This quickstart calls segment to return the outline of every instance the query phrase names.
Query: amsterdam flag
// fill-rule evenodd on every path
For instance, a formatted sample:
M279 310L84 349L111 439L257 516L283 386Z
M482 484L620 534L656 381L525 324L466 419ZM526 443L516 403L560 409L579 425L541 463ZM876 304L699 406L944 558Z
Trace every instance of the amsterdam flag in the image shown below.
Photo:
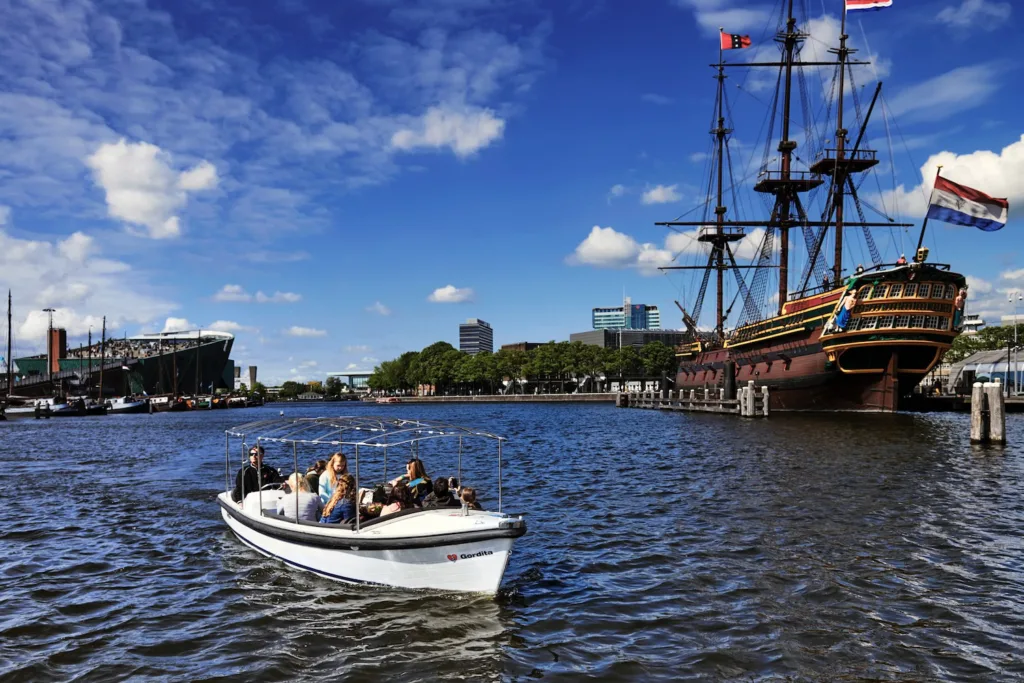
M730 49L736 49L747 48L751 46L751 39L749 35L729 34L725 34L724 32L720 34L721 40L721 49L725 50Z

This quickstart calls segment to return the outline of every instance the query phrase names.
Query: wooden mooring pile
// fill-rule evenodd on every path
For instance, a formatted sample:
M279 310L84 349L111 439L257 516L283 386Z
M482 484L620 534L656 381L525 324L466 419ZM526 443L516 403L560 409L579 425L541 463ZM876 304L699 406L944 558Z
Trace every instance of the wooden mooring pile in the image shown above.
M974 383L972 387L971 410L970 437L972 443L983 443L1006 444L1005 415L1005 400L1001 383L997 382Z
M658 392L641 392L619 393L616 398L616 407L622 407L662 410L702 412L738 415L742 417L768 417L770 412L768 386L763 386L759 391L751 380L747 385L739 387L734 398L728 398L725 387L707 387L689 390L665 390Z

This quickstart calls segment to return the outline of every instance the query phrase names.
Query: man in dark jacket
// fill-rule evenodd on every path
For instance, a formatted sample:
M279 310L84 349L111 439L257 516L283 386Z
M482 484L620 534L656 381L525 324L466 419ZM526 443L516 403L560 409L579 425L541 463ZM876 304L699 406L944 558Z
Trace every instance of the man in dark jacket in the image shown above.
M264 464L263 459L264 451L262 446L255 446L249 450L249 464L244 466L238 473L236 477L236 483L231 495L236 504L242 501L244 495L254 492L259 491L262 485L283 483L283 479L277 470Z
M447 479L439 477L433 483L433 491L424 498L423 507L426 509L450 507L460 507L461 503L452 496L450 492Z

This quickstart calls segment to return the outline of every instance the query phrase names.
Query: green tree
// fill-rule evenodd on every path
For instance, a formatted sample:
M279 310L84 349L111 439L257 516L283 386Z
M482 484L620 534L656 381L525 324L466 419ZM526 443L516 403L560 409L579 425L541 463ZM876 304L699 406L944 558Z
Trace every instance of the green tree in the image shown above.
M306 386L293 381L287 381L282 384L279 393L279 397L283 399L294 398L306 390Z
M670 376L675 373L676 361L674 349L659 341L654 341L644 345L640 351L640 355L643 365L645 374L650 377L664 378L666 375Z
M265 399L268 393L265 385L260 382L256 382L253 387L252 394L259 396L261 398Z
M337 377L328 377L326 380L324 389L327 397L335 398L340 396L342 392L342 381Z
M508 378L509 382L509 389L511 393L519 393L521 386L520 382L524 378L527 368L531 361L530 354L519 349L511 350L501 349L495 356L495 372L501 379Z
M943 361L949 363L956 363L979 351L1006 349L1008 345L1012 346L1014 335L1014 326L990 326L982 329L975 335L961 335L956 338L952 346L945 354Z

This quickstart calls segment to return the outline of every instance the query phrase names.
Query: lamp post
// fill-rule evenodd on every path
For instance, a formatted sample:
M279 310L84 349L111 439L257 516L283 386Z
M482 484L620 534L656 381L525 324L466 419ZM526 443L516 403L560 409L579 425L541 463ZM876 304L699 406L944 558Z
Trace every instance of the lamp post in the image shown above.
M1015 395L1020 393L1020 374L1017 367L1017 361L1019 361L1018 336L1018 307L1021 301L1024 300L1024 294L1019 291L1011 291L1008 297L1008 301L1014 305L1014 315L1013 319L1014 331L1014 357L1015 361L1013 365L1014 391ZM1009 374L1010 356L1008 353L1008 375L1007 379L1009 380Z

